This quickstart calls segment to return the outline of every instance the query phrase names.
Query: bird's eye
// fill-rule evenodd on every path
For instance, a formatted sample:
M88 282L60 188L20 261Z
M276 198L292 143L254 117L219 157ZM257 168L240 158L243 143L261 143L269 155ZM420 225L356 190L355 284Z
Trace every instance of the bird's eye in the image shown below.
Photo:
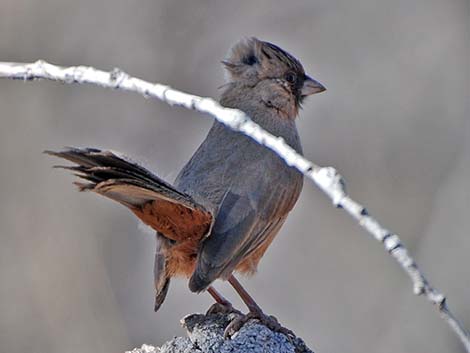
M251 65L250 66L255 64L259 61L257 59L254 55L250 55L248 56L243 58L243 63L247 65Z
M290 83L295 83L296 79L297 78L295 73L291 72L288 72L285 77L285 80Z

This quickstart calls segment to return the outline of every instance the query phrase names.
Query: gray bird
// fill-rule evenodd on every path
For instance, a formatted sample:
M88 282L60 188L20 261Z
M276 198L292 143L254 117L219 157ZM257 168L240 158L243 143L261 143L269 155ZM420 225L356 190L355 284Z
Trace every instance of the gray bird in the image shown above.
M76 182L81 191L90 190L121 203L135 213L142 221L156 230L155 281L156 293L155 312L166 298L171 276L189 276L189 289L194 292L208 291L222 307L234 310L229 302L210 285L217 279L228 280L247 305L249 313L231 324L228 330L235 331L249 318L257 318L274 328L281 328L275 319L264 314L234 276L233 271L253 275L262 256L282 226L298 198L302 188L303 178L298 171L288 166L273 152L241 134L235 132L215 121L206 138L182 170L172 186L136 163L114 152L88 148L83 149L71 148L59 152L45 151L50 154L67 159L77 165L62 168L70 169L87 182ZM321 84L306 75L300 62L290 54L273 44L253 38L239 41L232 49L227 59L222 62L227 71L228 80L219 101L223 106L242 110L264 129L277 136L283 137L287 144L301 154L302 149L295 122L300 107L305 97L326 90Z

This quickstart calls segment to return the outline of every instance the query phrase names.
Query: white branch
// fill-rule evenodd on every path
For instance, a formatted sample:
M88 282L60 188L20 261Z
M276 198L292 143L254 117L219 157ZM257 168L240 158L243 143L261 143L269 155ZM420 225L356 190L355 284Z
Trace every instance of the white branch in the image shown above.
M437 308L442 317L461 340L466 349L470 353L470 334L449 310L444 295L432 287L419 269L416 263L402 243L398 236L382 226L378 221L369 215L365 207L351 199L346 193L343 178L333 167L321 167L304 158L287 145L281 137L276 137L264 130L241 111L222 107L219 103L210 98L204 98L175 90L166 85L154 84L130 76L118 69L107 72L84 66L70 67L61 67L42 61L28 64L0 62L0 78L5 78L27 80L46 79L68 83L88 83L105 87L135 92L145 96L157 98L171 105L182 106L186 108L209 114L225 125L250 137L260 144L269 148L279 155L288 165L297 169L308 178L312 180L323 192L329 196L335 206L343 209L348 213L377 240L382 243L387 251L399 264L412 280L414 294L423 296Z

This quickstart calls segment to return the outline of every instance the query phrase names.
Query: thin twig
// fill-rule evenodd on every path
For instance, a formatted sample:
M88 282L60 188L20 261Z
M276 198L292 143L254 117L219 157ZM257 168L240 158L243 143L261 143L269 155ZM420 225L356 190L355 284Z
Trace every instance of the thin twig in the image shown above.
M145 96L157 98L171 105L175 105L209 114L225 125L250 137L260 144L269 148L279 155L288 165L297 169L308 178L312 180L333 202L336 207L342 208L376 239L383 244L388 253L396 260L412 280L414 294L423 296L437 308L442 317L461 340L466 350L470 353L470 334L450 311L447 305L445 296L431 286L418 267L397 235L382 226L377 220L370 216L365 207L350 198L345 191L345 185L342 177L333 167L321 167L304 158L287 145L281 137L277 137L265 131L245 114L239 110L224 108L214 100L210 98L204 98L175 90L166 85L154 84L130 76L119 69L114 69L111 73L84 66L70 67L60 67L41 60L31 64L0 62L0 78L5 78L27 80L46 79L68 83L89 83L104 87L135 92Z

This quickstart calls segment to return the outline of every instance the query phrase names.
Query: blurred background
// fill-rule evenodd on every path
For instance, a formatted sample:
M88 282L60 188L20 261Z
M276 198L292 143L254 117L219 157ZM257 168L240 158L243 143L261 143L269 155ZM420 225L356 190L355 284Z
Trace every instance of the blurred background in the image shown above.
M300 59L310 75L326 85L329 91L308 99L298 121L306 157L320 164L334 166L345 176L351 196L361 202L388 227L399 234L433 284L447 294L451 310L470 328L470 185L469 66L470 6L467 0L253 1L124 1L0 0L0 61L33 61L41 58L61 65L89 65L108 70L118 67L131 74L200 95L217 97L224 80L220 62L232 44L246 35L274 42ZM133 157L170 182L204 138L212 120L196 113L131 94L87 86L74 86L48 82L0 81L0 352L122 352L144 343L159 345L176 335L185 335L178 321L186 314L205 311L211 303L209 296L189 293L186 280L174 280L167 300L158 313L153 312L153 273L154 237L124 207L92 194L76 193L71 174L50 168L59 161L40 153L45 149L59 149L65 146L92 146L114 149ZM332 207L328 199L307 181L301 199L263 260L255 278L242 280L263 308L306 340L315 352L464 352L458 340L428 302L412 295L410 280L379 245L344 213ZM241 306L224 282L215 286Z

